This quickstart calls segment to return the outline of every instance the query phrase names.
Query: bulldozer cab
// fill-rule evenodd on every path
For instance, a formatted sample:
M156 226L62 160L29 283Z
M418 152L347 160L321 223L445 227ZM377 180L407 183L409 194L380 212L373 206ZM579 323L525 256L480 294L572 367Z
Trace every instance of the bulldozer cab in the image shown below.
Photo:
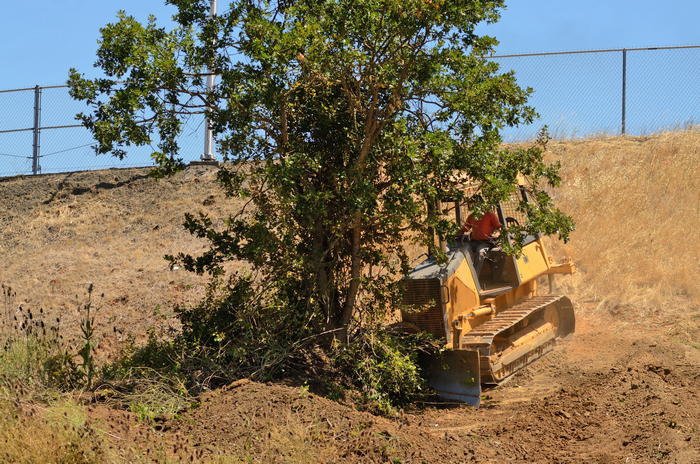
M521 273L518 272L518 263L515 256L508 256L498 245L494 240L486 249L486 255L481 266L476 265L478 258L473 241L469 235L457 235L452 243L447 244L448 253L459 250L463 250L474 278L474 282L482 299L494 297L511 290L522 284ZM509 227L524 224L527 219L524 213L518 210L521 201L529 202L528 193L522 185L517 190L513 192L508 200L500 203L497 207L495 212L501 225ZM469 216L470 212L467 205L455 201L451 206L445 209L447 213L452 215L457 227L461 227ZM523 236L523 243L524 247L541 239L540 234ZM513 244L513 237L507 236L508 243ZM479 247L484 247L480 243Z

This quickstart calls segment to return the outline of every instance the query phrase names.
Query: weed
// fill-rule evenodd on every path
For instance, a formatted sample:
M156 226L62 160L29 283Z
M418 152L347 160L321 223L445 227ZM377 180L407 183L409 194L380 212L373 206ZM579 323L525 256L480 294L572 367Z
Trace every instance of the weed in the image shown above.
M82 307L81 314L84 309L85 315L81 318L80 327L83 344L81 348L78 352L78 356L82 357L82 362L79 366L79 372L88 389L92 389L92 381L96 371L95 361L93 354L96 343L95 340L95 314L100 310L99 306L93 310L92 294L93 290L93 283L88 286L88 298L86 302ZM105 296L102 293L102 298Z
M0 440L4 442L0 456L0 462L68 462L80 464L84 463L107 462L107 448L93 428L87 425L77 427L53 422L41 414L37 413L35 408L21 403L18 407L15 402L0 398L0 412L5 418L0 425Z
M182 355L172 343L160 340L152 330L145 346L137 347L131 343L124 347L119 359L102 367L101 372L103 379L113 384L103 384L98 391L108 404L116 407L128 409L138 415L141 420L147 421L160 414L173 415L183 409L191 407L196 401L189 391L197 385L188 384L190 365L183 366L182 362L188 363L195 361L182 359Z
M3 419L0 424L0 462L46 462L82 464L116 462L118 458L110 443L104 440L99 431L92 426L80 406L63 396L54 394L52 399L40 405L35 400L36 392L25 388L22 384L3 374L0 378L0 415ZM136 457L129 452L120 458L133 462Z
M675 338L671 338L671 340L677 343L687 345L691 347L692 348L700 350L700 344L695 343L691 342L686 342Z
M27 387L42 390L52 386L62 389L68 389L77 386L78 381L73 357L65 347L60 332L61 316L51 320L42 309L34 311L21 305L15 306L16 293L10 286L3 284L3 303L2 326L0 332L0 341L2 348L0 355L0 372L15 381L20 382Z

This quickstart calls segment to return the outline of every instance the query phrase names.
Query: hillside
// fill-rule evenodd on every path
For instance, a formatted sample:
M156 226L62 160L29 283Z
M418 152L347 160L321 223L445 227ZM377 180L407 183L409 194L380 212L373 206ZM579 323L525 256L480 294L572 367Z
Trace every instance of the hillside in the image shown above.
M132 334L142 339L146 327L162 327L168 322L157 314L161 311L165 315L174 304L187 304L202 296L207 279L181 270L171 270L163 255L180 251L191 253L204 249L204 245L182 228L185 212L208 214L216 223L242 207L240 203L224 199L215 181L215 169L191 168L174 178L157 182L148 176L149 169L110 170L0 179L0 213L3 240L0 244L0 254L4 257L0 272L0 281L12 287L17 293L17 303L37 308L42 307L61 316L63 325L76 330L78 301L83 301L89 284L93 282L97 296L104 293L98 330L102 339L98 353L105 356L113 354L112 334Z
M371 415L321 397L292 382L260 384L246 381L203 395L199 407L149 425L136 421L136 415L97 404L80 407L83 415L100 433L100 440L136 461L209 460L215 462L518 462L639 462L700 462L700 234L700 132L682 131L643 137L608 137L550 143L548 156L562 165L563 186L553 193L557 205L575 218L578 227L567 245L551 240L550 255L574 257L580 272L558 279L558 289L572 298L577 314L577 337L522 371L507 385L486 391L480 410L423 405L391 419ZM163 332L176 323L168 315L173 305L190 303L203 295L206 279L168 266L162 255L180 252L195 252L205 246L181 228L185 212L206 212L216 223L243 205L224 197L215 182L215 173L211 168L191 167L174 178L156 182L146 176L148 170L114 170L0 179L0 282L13 287L17 297L5 301L6 316L19 307L43 309L47 317L60 317L67 333L78 334L77 296L82 300L89 282L104 296L98 319L98 356L107 359L130 337L143 341L150 327Z

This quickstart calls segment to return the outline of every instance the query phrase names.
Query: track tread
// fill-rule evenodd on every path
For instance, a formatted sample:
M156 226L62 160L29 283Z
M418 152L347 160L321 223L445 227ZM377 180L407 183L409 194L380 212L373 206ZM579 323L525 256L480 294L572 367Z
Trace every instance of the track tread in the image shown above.
M559 302L568 302L568 298L562 295L542 295L536 296L503 311L477 328L464 335L462 339L462 349L473 350L479 350L482 369L482 383L501 383L509 377L512 373L501 379L497 379L497 375L492 371L489 361L491 354L490 350L495 337L513 327L524 319L538 311L543 309L552 304ZM536 359L544 353L534 354Z

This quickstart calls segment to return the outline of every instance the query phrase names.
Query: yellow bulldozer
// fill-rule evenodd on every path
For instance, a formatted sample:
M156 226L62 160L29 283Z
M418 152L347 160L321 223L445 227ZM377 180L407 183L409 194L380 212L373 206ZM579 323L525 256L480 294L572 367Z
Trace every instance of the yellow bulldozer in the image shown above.
M485 251L483 263L476 264L477 258L469 248L469 235L458 235L452 243L439 243L446 253L447 261L439 264L434 255L430 255L413 268L405 280L401 326L406 330L429 332L444 343L444 350L421 363L424 375L439 396L465 402L478 408L481 397L481 385L497 385L506 381L518 370L551 350L558 339L571 340L575 330L574 308L568 297L553 294L554 286L553 274L570 274L575 272L575 265L569 258L555 264L547 253L541 234L523 236L522 252L518 255L509 255L496 245ZM495 212L501 224L511 226L526 223L527 219L519 206L523 202L531 203L524 181L508 200L499 204ZM469 212L467 205L447 199L434 206L450 216L460 228ZM549 293L539 292L538 282L542 276L548 276ZM502 237L510 241L512 237Z

